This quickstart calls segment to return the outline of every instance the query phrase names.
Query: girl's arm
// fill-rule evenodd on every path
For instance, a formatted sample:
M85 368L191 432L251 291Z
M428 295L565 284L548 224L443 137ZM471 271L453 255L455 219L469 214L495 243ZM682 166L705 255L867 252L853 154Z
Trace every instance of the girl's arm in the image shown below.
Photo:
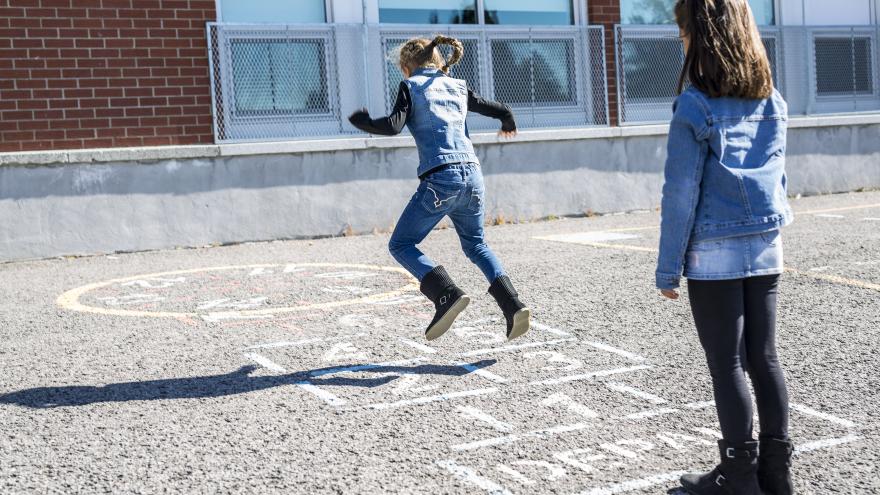
M385 135L395 135L400 133L405 125L411 106L411 101L408 89L405 83L401 81L396 101L391 113L387 116L375 119L371 119L366 109L362 109L353 113L349 118L350 123L359 129L372 134Z
M499 102L484 99L468 88L468 110L483 115L500 120L502 123L502 132L513 132L517 130L516 123L512 112L509 106Z
M660 245L656 275L656 288L670 290L679 287L686 252L694 224L696 208L700 195L700 186L705 162L708 152L708 139L710 131L708 112L696 96L686 92L676 100L673 118L670 125L661 208L661 230Z

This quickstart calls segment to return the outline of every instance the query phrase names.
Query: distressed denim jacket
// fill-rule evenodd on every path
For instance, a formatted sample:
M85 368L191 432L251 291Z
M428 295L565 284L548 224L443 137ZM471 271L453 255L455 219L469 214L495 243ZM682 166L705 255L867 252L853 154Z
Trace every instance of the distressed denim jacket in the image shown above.
M407 120L406 124L415 140L419 155L418 175L422 176L432 169L445 164L463 162L480 163L470 140L466 123L468 94L466 81L447 76L440 70L432 68L419 68L405 81L412 100L412 110Z
M769 99L759 100L731 98L710 98L692 86L675 100L668 140L668 149L661 207L661 233L656 282L658 289L678 288L688 245L692 242L753 234L779 229L794 220L786 194L785 156L787 121L787 104L776 90Z

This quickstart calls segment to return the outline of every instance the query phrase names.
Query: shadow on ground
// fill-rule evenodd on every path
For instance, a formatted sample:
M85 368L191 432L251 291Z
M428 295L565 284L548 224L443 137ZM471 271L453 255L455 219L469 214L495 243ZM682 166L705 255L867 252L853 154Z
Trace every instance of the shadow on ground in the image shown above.
M0 404L9 404L32 408L47 408L81 406L104 402L118 402L156 400L211 398L245 393L304 382L319 386L339 386L372 388L384 385L398 378L395 374L462 376L472 372L461 366L428 364L415 366L358 366L357 372L381 373L386 375L374 378L356 378L336 376L320 378L347 367L323 368L281 375L261 376L250 376L259 367L252 365L244 366L228 374L117 383L100 386L85 386L77 385L31 388L0 395ZM468 365L474 368L484 368L495 364L497 360L484 360Z

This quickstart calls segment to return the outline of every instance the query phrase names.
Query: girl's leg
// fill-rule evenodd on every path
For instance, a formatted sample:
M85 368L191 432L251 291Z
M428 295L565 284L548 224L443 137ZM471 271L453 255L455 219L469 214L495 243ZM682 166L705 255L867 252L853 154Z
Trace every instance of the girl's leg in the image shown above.
M467 177L469 197L463 198L449 215L457 232L464 253L483 273L489 283L504 275L505 271L497 257L485 241L484 232L484 210L483 206L484 188L482 177L478 165L470 169Z
M752 411L751 398L742 366L740 352L744 328L743 279L733 280L703 281L688 279L688 290L692 311L701 343L705 351L713 384L716 407L724 440L734 445L740 445L752 440Z
M437 267L436 263L415 246L420 244L445 215L446 211L429 212L422 204L426 189L425 184L422 183L403 211L392 234L388 247L391 254L395 259L399 263L420 281L432 270Z
M745 335L746 353L749 364L748 369L755 392L760 421L760 436L787 440L789 413L788 396L782 370L776 352L775 331L776 309L779 275L747 278L744 282L745 322Z

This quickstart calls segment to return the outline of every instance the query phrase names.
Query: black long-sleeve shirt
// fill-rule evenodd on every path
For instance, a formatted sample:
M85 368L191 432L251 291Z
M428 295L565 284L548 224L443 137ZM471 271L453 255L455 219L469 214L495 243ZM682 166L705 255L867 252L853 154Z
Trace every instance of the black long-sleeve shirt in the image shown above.
M380 135L395 135L401 132L412 108L411 97L407 85L401 81L395 104L391 112L388 116L375 119L371 119L366 110L360 110L352 114L349 119L354 126L368 133ZM468 88L468 110L486 116L500 120L502 124L502 131L516 131L516 124L511 110L507 105L494 101L484 99Z

